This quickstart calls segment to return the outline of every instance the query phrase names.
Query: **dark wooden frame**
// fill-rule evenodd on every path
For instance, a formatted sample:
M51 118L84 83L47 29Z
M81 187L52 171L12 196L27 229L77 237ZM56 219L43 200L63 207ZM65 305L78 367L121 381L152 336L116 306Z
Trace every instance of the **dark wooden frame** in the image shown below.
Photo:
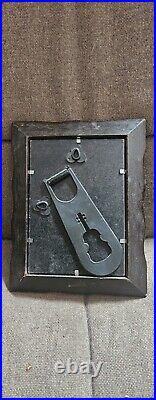
M146 126L144 118L139 120L133 120L102 122L70 122L60 123L24 122L14 122L12 128L12 144L13 166L12 186L13 194L12 235L13 244L11 264L10 289L13 291L52 291L77 293L84 294L91 294L95 293L144 297L147 291L146 272L146 262L144 254L144 232L145 234L143 207L144 180L143 173L143 159L145 150L146 136ZM125 200L126 204L126 230L127 234L126 255L126 273L125 277L86 277L43 275L32 275L26 273L27 257L27 238L28 214L27 210L28 192L29 144L30 139L57 137L92 137L96 138L101 137L124 138L126 145L126 177L126 196Z

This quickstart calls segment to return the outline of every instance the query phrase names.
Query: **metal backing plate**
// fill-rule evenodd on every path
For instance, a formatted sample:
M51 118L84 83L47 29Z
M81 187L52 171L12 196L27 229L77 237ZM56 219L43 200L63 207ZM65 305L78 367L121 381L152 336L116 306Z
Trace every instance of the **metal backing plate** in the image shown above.
M126 239L125 226L125 175L119 172L125 171L125 139L121 138L88 138L81 138L81 144L77 144L76 138L41 138L30 139L29 144L29 170L33 172L29 176L28 210L29 212L28 237L34 240L28 246L27 273L32 274L65 275L75 275L75 270L78 270L80 276L89 275L81 265L73 246L44 184L43 180L57 173L62 170L68 165L71 167L97 207L112 229L119 240ZM63 200L69 200L74 195L73 188L70 181L62 181L56 188L56 195ZM86 161L82 163L76 162L71 164L65 159L73 147L80 147L80 152L86 155ZM34 205L37 201L44 199L50 204L50 214L46 216L42 215L34 210ZM125 245L123 242L123 256L121 264L118 268L112 275L117 276L125 276ZM93 237L90 245L92 254L94 256L94 250L102 257L104 251L97 240Z

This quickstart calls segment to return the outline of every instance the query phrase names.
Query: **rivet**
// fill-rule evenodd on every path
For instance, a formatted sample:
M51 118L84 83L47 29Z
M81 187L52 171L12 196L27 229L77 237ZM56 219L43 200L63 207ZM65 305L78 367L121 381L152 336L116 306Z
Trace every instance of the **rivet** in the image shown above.
M30 244L34 242L34 239L32 238L27 238L27 242Z
M123 244L127 243L127 240L123 238L121 240L120 238L120 243Z
M119 172L121 174L126 174L126 170L124 169L120 169Z

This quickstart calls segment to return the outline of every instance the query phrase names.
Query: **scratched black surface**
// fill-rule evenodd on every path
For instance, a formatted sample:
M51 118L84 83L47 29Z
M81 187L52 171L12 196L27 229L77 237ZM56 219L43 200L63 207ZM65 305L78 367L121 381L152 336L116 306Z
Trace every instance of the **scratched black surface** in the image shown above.
M96 205L118 238L125 238L125 192L124 175L119 174L120 168L124 168L124 139L88 138L81 139L81 147L86 154L87 160L85 163L77 163L69 164L66 160L66 156L70 149L77 146L75 138L61 138L55 139L32 139L30 142L30 169L35 171L34 175L30 175L29 204L29 236L34 239L33 243L29 245L28 260L28 272L31 274L74 275L75 268L79 270L81 275L89 275L81 265L59 216L43 182L43 178L48 178L65 168L68 164L72 168ZM36 201L46 198L49 203L51 212L49 216L42 216L38 212L34 211L33 206ZM63 199L67 199L71 196L70 184L68 185L62 181L56 189L56 194ZM125 276L124 254L121 266L111 275L118 276ZM94 253L94 242L92 247L92 253Z

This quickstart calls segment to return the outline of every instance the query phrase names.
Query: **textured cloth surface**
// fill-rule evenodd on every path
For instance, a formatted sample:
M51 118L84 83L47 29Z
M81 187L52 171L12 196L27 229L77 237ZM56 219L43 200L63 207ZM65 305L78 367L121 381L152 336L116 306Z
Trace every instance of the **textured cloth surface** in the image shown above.
M153 16L153 4L149 2L141 3L112 2L108 3L33 3L11 3L3 3L3 36L4 62L3 67L4 81L3 85L4 91L4 138L10 138L10 123L14 120L42 120L47 121L82 120L138 118L146 117L148 135L153 133Z
M92 346L92 360L103 360L103 367L94 384L94 390L97 397L153 397L153 310L153 245L152 240L146 240L145 245L145 252L148 265L148 294L146 299L125 299L117 297L110 299L98 296L88 299L88 313L90 317L90 327Z
M3 253L4 257L3 313L3 397L9 398L18 397L48 397L108 397L137 397L144 398L153 397L153 240L149 239L145 243L145 252L148 264L148 296L144 299L135 299L99 296L73 296L58 294L10 293L6 287L8 276L11 242L4 241ZM84 374L59 375L54 372L54 361L65 361L70 357L78 362L94 361L96 365L99 360L103 362L98 378L92 379L90 375Z
M4 368L3 375L4 379L3 394L4 397L73 397L90 397L92 392L90 375L78 374L63 375L55 372L54 366L57 361L66 362L68 358L75 360L80 364L81 361L90 362L90 353L86 312L82 296L72 296L51 294L28 294L14 293L10 294L4 283L3 314L4 340L3 349L3 362ZM10 257L10 243L4 242L4 273L6 280L8 277L7 271Z

